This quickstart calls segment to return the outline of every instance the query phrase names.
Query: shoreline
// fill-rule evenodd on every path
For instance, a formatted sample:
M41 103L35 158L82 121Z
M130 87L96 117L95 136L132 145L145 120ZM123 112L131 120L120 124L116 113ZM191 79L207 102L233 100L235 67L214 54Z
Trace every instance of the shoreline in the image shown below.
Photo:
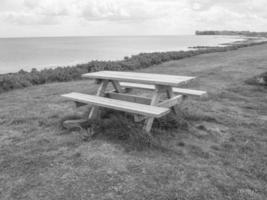
M125 56L123 60L109 61L102 61L94 60L86 63L78 64L71 66L65 66L53 68L47 68L40 70L33 68L30 72L22 70L14 73L0 74L0 94L14 89L24 88L26 87L54 82L64 82L76 80L81 80L81 74L91 72L104 70L125 71L131 71L135 70L149 67L156 64L160 64L168 61L177 60L202 54L231 51L246 47L257 45L266 44L267 42L267 38L261 39L265 37L248 37L247 39L240 41L234 42L227 46L217 46L213 47L201 46L190 47L194 50L180 51L157 52L147 53L140 53L129 57Z

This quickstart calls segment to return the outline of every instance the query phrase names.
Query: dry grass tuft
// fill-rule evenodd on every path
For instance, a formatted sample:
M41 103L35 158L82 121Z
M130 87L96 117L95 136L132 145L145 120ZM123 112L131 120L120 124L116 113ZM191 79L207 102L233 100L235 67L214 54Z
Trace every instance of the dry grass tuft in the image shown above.
M148 133L143 130L143 125L144 121L138 122L140 123L135 122L132 114L112 110L108 109L101 109L100 118L92 121L85 122L79 123L77 126L68 128L69 131L82 131L82 129L93 130L94 133L92 137L90 131L88 131L87 135L83 135L83 140L89 140L89 138L104 138L114 142L123 141L124 146L126 144L127 147L133 148L137 150L142 150L146 148L156 147L160 147L160 140L155 139L154 135L163 134L167 135L169 131L181 129L182 130L187 130L189 122L182 115L178 115L171 113L162 118L155 119L151 133ZM88 112L87 112L82 115L71 115L63 117L60 121L60 125L62 129L67 129L64 126L64 121L69 120L77 120L86 119Z
M256 85L258 85L267 86L267 72L266 72L264 73L263 73L247 80L246 81L247 84Z

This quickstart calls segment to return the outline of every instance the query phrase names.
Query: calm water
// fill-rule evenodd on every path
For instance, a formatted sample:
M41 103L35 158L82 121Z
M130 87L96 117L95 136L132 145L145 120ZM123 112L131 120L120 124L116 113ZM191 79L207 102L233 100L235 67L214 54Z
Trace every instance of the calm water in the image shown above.
M142 52L171 51L186 50L191 46L215 46L224 43L236 41L242 39L235 36L200 36L189 35L185 36L148 36L106 37L53 37L31 38L0 38L0 73L16 72L21 69L28 70L35 68L40 69L48 67L53 67L67 65L72 65L87 62L93 60L114 60L123 59L124 56L128 56Z

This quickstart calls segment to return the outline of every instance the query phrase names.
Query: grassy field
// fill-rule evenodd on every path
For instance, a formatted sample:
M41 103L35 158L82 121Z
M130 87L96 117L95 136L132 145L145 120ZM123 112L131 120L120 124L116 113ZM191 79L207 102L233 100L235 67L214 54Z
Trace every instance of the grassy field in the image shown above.
M92 81L82 81L47 84L0 94L0 200L15 199L44 199L48 200L57 199L164 199L173 200L177 199L207 200L211 199L222 200L263 200L267 199L267 88L263 86L248 85L244 81L267 70L267 45L261 45L228 52L207 54L165 63L145 69L145 72L196 76L199 77L185 87L205 90L209 92L209 97L204 99L188 98L181 106L182 115L178 116L189 126L168 131L159 132L153 137L161 143L161 147L146 148L142 150L137 150L133 147L125 145L124 141L114 140L103 136L99 136L89 141L84 141L82 132L75 131L71 132L61 130L59 123L63 116L84 111L81 109L77 110L72 103L60 97L61 94L73 91L80 92L95 93L97 88Z

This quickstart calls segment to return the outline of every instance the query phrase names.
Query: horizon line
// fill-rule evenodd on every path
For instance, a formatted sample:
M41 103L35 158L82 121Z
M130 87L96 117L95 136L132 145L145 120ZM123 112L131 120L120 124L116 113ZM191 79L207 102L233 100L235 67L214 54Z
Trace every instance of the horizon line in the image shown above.
M9 37L3 36L5 37L0 36L0 39L10 39L31 38L48 38L65 37L142 37L146 36L150 37L163 36L174 36L191 35L195 35L195 33L191 33L189 34L162 34L140 35L65 35L59 36L61 35L51 36L7 36Z

